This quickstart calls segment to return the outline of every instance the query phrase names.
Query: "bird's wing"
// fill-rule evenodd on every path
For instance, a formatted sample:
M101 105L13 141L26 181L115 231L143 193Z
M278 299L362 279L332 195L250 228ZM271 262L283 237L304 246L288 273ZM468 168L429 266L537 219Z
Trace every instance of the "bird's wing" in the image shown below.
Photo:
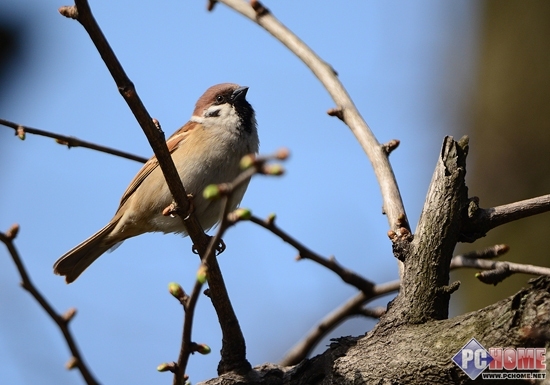
M158 159L153 155L144 165L133 179L121 198L119 206L119 210L147 177L158 167ZM172 134L166 143L169 151L171 153L183 143L191 130L197 127L199 123L189 121L182 127Z

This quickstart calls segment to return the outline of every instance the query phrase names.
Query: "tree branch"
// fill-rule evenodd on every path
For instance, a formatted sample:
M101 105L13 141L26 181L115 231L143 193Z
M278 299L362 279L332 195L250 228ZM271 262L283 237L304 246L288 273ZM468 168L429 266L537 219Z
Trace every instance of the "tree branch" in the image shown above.
M381 321L386 322L398 322L423 323L427 321L447 318L450 294L458 288L457 284L449 285L449 270L454 248L458 241L464 209L468 201L465 181L468 140L464 138L457 142L450 137L446 137L426 198L414 238L411 243L398 237L393 239L395 256L404 262L405 271L400 292Z
M381 284L375 285L371 291L370 295L360 292L323 318L305 337L290 349L280 363L281 366L287 366L296 365L308 357L313 349L320 341L324 337L335 328L350 317L356 315L361 312L361 308L367 303L381 296L386 295L399 290L400 281L399 280Z
M26 133L47 137L55 139L58 144L65 145L69 148L76 147L82 147L109 154L143 163L147 162L147 159L139 156L93 143L84 141L74 137L63 135L42 130L25 126L2 119L0 119L0 124L15 129L15 134L24 141Z
M262 27L282 43L293 53L306 64L327 90L337 106L330 115L338 116L351 130L370 160L377 178L381 191L384 212L388 218L390 228L396 232L402 226L410 231L402 200L394 174L388 158L389 153L385 147L379 143L355 106L351 98L338 78L334 69L324 61L291 31L279 21L258 1L251 1L250 4L242 0L218 0L222 3L233 9Z
M511 273L521 273L535 275L541 275L550 276L550 268L526 264L503 261L493 261L469 258L462 255L458 255L452 258L451 265L451 269L464 267L485 270L501 270L503 269Z
M224 199L220 215L221 221L215 236L211 238L205 254L201 261L201 266L198 273L205 278L197 278L191 296L187 297L180 286L176 296L184 306L185 313L180 354L176 365L162 364L161 369L175 372L173 383L174 385L183 383L190 354L196 351L198 346L191 338L194 310L206 278L211 289L208 294L216 311L222 332L222 342L221 359L218 366L218 375L232 371L239 373L246 373L252 368L246 357L246 346L244 337L237 318L231 303L215 253L217 247L222 241L222 236L228 229L239 221L250 219L251 214L249 210L240 208L230 213L230 198L234 192L256 174L273 175L282 175L284 169L277 165L269 166L265 164L270 160L286 160L289 152L285 149L281 149L272 156L256 156L248 155L240 162L244 169L232 182L208 186L203 193L206 199Z
M391 383L431 383L443 385L471 384L472 382L451 359L473 336L485 347L548 347L550 340L550 279L540 278L531 281L532 287L523 289L514 295L486 308L450 319L439 321L430 321L424 324L387 324L381 328L376 328L361 337L346 337L335 339L324 353L294 366L261 365L246 376L229 374L201 383L211 385L296 385L313 383L318 384L387 383L391 375Z
M480 238L485 236L488 231L501 225L514 221L550 211L550 194L487 209L479 208L479 201L476 197L470 201L468 212L468 221L465 222L461 231L461 236L460 241L465 242L472 242Z
M69 328L69 323L73 318L76 313L76 309L72 308L68 310L65 314L61 315L56 312L46 299L33 284L15 247L13 241L18 233L19 225L14 225L5 233L0 233L0 241L5 244L16 266L22 280L21 284L23 288L29 292L57 325L61 331L70 350L72 355L66 366L69 370L77 367L87 385L95 385L99 384L92 374L90 370L87 366L74 338L73 337Z
M166 144L164 134L154 123L138 95L133 83L129 79L94 18L87 0L75 0L75 6L63 6L58 11L64 16L75 19L85 28L117 85L119 91L131 110L146 136L154 152L176 205L173 210L179 214L188 233L200 255L203 256L208 245L209 238L204 232L195 215L189 211L190 206L185 189L180 179Z

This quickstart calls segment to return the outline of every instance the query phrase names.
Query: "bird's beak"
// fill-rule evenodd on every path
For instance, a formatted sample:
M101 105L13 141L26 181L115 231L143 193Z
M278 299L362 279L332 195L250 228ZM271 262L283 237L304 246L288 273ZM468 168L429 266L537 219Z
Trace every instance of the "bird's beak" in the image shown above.
M245 86L237 88L235 91L234 90L231 96L232 102L235 102L242 99L245 99L249 87Z

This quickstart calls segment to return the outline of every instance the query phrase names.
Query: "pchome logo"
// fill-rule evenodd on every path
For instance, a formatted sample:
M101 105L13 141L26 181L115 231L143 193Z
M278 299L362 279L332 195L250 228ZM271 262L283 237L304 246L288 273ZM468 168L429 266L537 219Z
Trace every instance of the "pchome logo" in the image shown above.
M493 358L485 348L473 337L470 341L459 350L452 359L454 363L458 366L467 374L470 379L475 380L490 364L493 360Z
M468 343L453 356L452 361L464 371L470 379L474 380L483 372L488 368L488 372L483 374L483 379L513 379L517 378L528 379L546 379L546 372L541 372L546 369L546 348L490 348L487 350L473 337ZM534 372L520 372L526 370L531 370ZM500 372L495 372L495 370L505 370Z

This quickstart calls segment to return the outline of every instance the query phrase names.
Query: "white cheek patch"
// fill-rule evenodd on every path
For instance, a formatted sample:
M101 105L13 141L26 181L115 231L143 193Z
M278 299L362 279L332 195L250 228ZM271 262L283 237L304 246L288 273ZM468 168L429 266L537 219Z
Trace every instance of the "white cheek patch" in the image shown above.
M207 127L213 127L213 126L221 128L225 130L232 131L236 129L240 126L241 122L240 118L236 112L234 107L229 104L225 104L221 105L216 105L212 106L205 110L204 114L204 118L201 123Z
M205 115L206 118L215 117L221 116L220 115L220 108L217 107L217 106L213 106L206 110Z

